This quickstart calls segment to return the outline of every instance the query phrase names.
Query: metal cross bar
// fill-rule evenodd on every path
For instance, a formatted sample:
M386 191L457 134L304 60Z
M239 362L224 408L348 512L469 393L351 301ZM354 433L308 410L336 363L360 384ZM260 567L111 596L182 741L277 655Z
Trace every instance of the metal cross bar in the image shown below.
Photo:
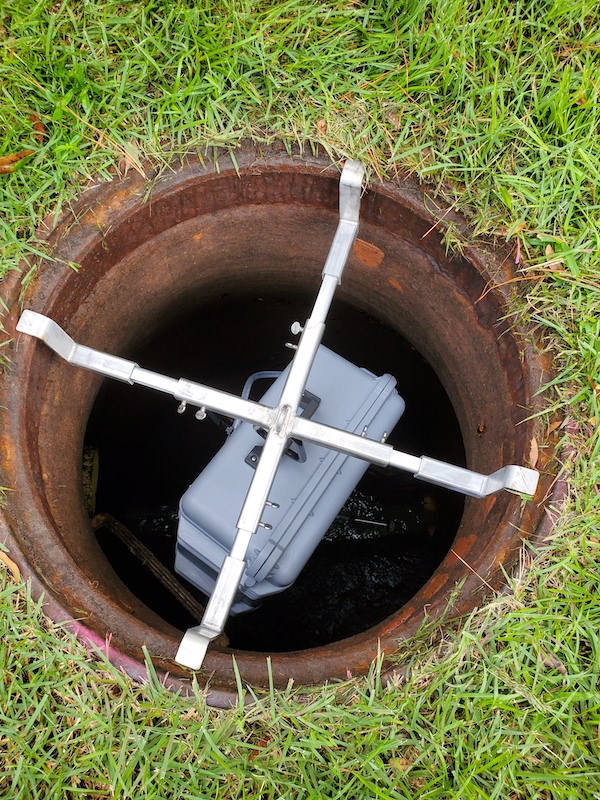
M339 188L340 219L323 272L321 285L310 316L301 332L301 336L275 413L275 418L269 430L237 524L237 532L230 555L226 556L200 625L186 631L176 655L177 661L193 669L200 668L210 642L223 631L245 568L246 553L252 537L259 526L278 467L290 437L308 377L325 329L325 320L358 230L363 168L358 162L347 161L342 173Z
M17 330L43 340L49 347L71 363L114 378L140 384L170 394L176 399L197 407L211 410L267 428L273 427L278 408L273 408L183 379L174 379L140 368L137 364L77 344L54 321L43 315L30 311L24 311L17 326ZM504 489L530 495L535 493L538 477L537 471L514 465L510 465L490 475L481 474L427 457L416 457L394 449L389 445L297 416L290 423L289 435L383 466L388 466L412 473L417 478L453 489L465 494L480 498Z
M290 439L294 436L373 463L410 472L416 477L476 497L483 497L503 489L534 495L539 477L536 471L514 465L507 466L487 476L426 457L416 457L394 449L389 445L301 417L297 413L309 374L325 328L325 321L358 229L363 170L359 163L348 161L340 179L340 219L322 274L322 282L310 316L303 328L296 322L292 329L301 335L278 406L269 407L184 379L177 380L140 368L137 364L78 344L51 319L32 311L23 311L16 330L40 338L68 362L132 384L137 383L173 395L177 400L199 407L201 415L207 409L263 427L268 431L264 446L237 523L237 533L230 553L225 559L200 624L185 633L175 658L178 662L193 669L200 669L209 643L223 631L244 571L247 548L260 523L279 463Z

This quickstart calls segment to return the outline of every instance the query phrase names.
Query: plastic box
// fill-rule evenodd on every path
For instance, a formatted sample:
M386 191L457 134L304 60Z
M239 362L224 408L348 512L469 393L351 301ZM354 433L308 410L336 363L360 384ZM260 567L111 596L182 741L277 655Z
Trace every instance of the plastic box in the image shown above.
M292 444L292 454L282 457L269 497L262 521L268 527L259 527L248 550L246 568L231 613L237 614L254 609L268 596L283 591L293 583L370 464L365 461L307 442L302 445ZM250 423L240 423L217 454L181 498L176 551L175 570L208 596L212 593L219 570L234 541L239 515L254 473L254 467L263 439ZM355 365L320 345L306 387L306 412L316 421L380 440L389 434L402 415L405 403L395 390L396 380L388 374L379 377ZM274 406L278 403L287 373L287 368L263 396L261 403Z

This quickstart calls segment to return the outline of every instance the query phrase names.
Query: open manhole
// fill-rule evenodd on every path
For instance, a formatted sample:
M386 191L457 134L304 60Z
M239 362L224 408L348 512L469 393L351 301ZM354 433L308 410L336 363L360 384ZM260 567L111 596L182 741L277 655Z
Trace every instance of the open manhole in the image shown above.
M156 181L150 192L138 175L91 189L47 237L53 260L41 265L25 296L25 306L52 318L80 343L134 360L145 367L238 393L250 372L283 368L290 358L284 347L292 320L306 318L336 226L339 171L323 158L246 148L237 156L237 170L224 155L217 168L191 160ZM55 619L68 619L81 637L102 643L109 634L111 658L135 675L143 674L143 646L176 687L188 681L188 673L173 661L183 629L196 622L105 527L94 533L84 492L82 452L98 462L98 480L92 491L95 510L117 518L171 569L177 500L219 448L223 434L208 421L177 413L174 398L110 382L66 364L29 337L14 336L11 367L2 384L3 485L14 487L2 512L3 536ZM508 463L527 465L532 437L540 444L538 468L546 469L551 449L536 418L548 366L528 331L505 320L507 301L502 285L510 277L499 253L467 247L461 255L445 251L441 226L426 208L422 191L408 180L397 185L376 183L363 197L360 230L331 314L324 343L354 363L395 376L407 409L389 442L407 451L458 463L487 474ZM232 653L246 683L268 685L267 653L276 684L313 683L365 671L380 648L388 654L428 616L443 614L452 595L452 613L464 613L481 601L482 581L498 587L522 540L539 532L552 475L544 473L534 502L505 493L478 500L459 496L403 475L370 468L292 589L270 599L258 610L230 621L225 638L208 651L202 674L210 679L212 702L228 702L234 683ZM6 286L12 326L19 316L17 279ZM461 227L461 219L449 213L444 220Z

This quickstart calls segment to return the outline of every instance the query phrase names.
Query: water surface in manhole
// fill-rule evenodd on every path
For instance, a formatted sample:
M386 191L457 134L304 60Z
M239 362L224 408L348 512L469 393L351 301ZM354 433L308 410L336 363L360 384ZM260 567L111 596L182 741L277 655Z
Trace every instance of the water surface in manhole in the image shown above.
M376 625L407 602L428 579L447 552L461 519L463 496L419 482L401 473L371 466L292 588L270 598L259 609L230 619L226 630L231 646L241 649L278 652L314 647L343 639ZM137 387L105 381L92 412L86 434L86 447L98 450L100 469L94 510L108 513L126 525L169 569L173 570L179 498L224 442L226 434L210 420L198 422L191 411L180 416L172 399ZM288 291L284 294L229 293L162 326L133 358L143 366L175 376L183 376L239 394L248 375L260 370L282 370L290 360L290 351L284 347L291 321L305 317L311 296ZM406 402L406 412L389 440L395 447L464 464L464 452L458 423L447 395L429 365L400 335L370 316L339 300L333 307L324 343L345 358L378 374L389 372L398 380L398 389ZM116 572L136 595L167 621L183 630L196 622L108 529L98 530L99 543ZM203 603L207 599L187 583L186 587ZM257 399L269 384L256 385Z

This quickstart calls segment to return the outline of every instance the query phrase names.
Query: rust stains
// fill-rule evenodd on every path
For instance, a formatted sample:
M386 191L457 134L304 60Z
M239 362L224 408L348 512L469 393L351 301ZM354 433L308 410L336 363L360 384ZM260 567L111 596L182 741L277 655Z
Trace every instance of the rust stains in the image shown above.
M384 252L375 245L364 240L357 238L354 243L353 248L354 253L364 265L370 268L375 268L379 266L383 260L385 256Z

